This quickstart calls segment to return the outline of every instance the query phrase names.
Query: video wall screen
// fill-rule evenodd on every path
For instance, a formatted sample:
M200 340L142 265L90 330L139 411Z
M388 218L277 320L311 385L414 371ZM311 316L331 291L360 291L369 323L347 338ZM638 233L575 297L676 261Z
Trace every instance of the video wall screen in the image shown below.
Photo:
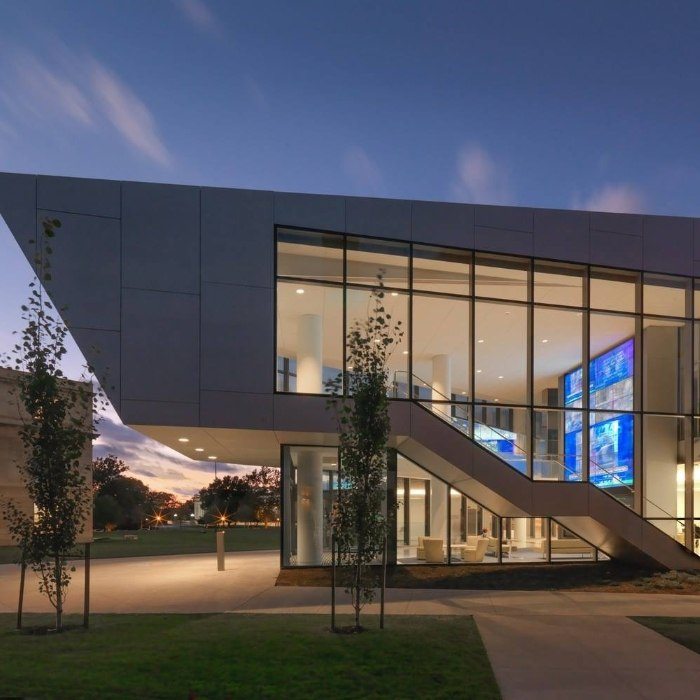
M634 409L634 339L629 339L591 360L589 364L590 448L590 481L603 489L624 485L634 485L634 415L616 412ZM581 453L582 427L580 419L574 417L566 419L564 437L565 464L571 471L566 474L566 480L574 480L576 476L576 455ZM582 383L582 368L577 368L564 376L564 405L573 408L581 406L583 388Z

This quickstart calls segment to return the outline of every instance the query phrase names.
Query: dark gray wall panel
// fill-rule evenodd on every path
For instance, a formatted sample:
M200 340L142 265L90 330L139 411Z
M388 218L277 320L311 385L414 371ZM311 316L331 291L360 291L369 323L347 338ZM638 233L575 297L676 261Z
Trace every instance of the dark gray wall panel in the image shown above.
M117 181L63 177L39 176L37 186L37 204L39 208L90 215L116 218L120 218L120 207L121 183Z
M590 234L590 260L592 264L638 269L642 269L643 247L643 239L638 236L592 230Z
M122 344L121 348L122 374L122 404L125 399L199 403L199 339L200 303L199 296L182 294L124 289L122 299Z
M260 429L271 429L273 425L273 394L262 395L257 394L211 391L201 391L200 425L204 427L217 428Z
M202 281L270 287L274 284L273 275L274 234L272 193L261 191L202 188Z
M214 284L203 284L202 309L202 341L201 346L202 368L202 390L211 390L259 393L271 393L273 389L274 354L273 339L274 317L272 289Z
M475 205L475 225L483 227L496 228L517 231L532 232L534 227L534 213L532 209L520 207L508 207L488 205Z
M474 205L418 201L414 201L412 207L412 238L413 242L469 248L474 248Z
M36 176L10 173L0 173L0 212L6 223L30 264L34 265L35 248L33 243L36 239Z
M182 426L187 427L197 427L199 423L199 404L176 402L167 402L122 400L122 410L121 417L123 422L128 425Z
M644 218L644 269L655 271L689 275L693 275L693 219L677 217L660 217L654 216Z
M541 257L580 262L588 262L589 250L589 217L587 212L552 210L536 210L534 216L534 254Z
M140 183L123 183L122 197L123 273L122 286L145 289L199 293L200 223L199 189L191 187Z
M348 233L379 237L394 238L409 241L411 237L411 201L401 200L355 197L346 197L346 229Z
M52 241L51 247L53 252L50 258L52 280L45 284L58 309L66 308L61 314L69 326L110 330L120 330L120 227L119 220L42 210L37 213L37 237L42 235L41 220L45 218L58 218L62 224Z
M533 234L520 231L507 230L492 228L488 228L477 226L475 230L475 246L477 250L494 252L507 253L519 255L533 255L534 244L533 239Z
M345 230L345 199L341 196L288 193L275 192L274 197L274 219L276 224L342 232Z
M87 361L94 369L95 374L103 389L116 411L120 412L120 386L121 382L120 361L120 332L79 328L71 328L71 334Z
M641 236L643 235L643 216L639 214L625 214L598 212L590 212L590 223L591 229L608 232Z

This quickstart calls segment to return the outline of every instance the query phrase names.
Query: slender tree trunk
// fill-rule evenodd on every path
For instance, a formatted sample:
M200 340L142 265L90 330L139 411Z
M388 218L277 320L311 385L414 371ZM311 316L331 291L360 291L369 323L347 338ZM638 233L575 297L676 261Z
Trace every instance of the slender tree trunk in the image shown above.
M62 596L61 573L60 557L57 552L54 557L54 573L56 592L56 628L58 632L62 631L62 625L63 603Z

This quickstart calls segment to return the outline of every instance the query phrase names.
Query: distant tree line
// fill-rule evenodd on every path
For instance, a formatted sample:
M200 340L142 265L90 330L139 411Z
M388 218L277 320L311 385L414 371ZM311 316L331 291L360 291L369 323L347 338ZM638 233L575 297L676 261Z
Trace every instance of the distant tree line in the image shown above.
M168 521L191 521L194 509L193 498L181 503L173 493L153 490L139 479L125 475L129 468L125 462L110 454L93 460L93 494L94 500L93 521L95 529L135 529L158 526ZM199 492L200 501L205 514L201 520L202 524L229 524L242 522L260 524L278 521L280 510L280 485L279 470L269 467L262 467L242 476L227 476L213 481Z
M241 476L227 476L216 479L199 492L202 507L205 511L204 523L244 523L267 524L278 521L280 516L280 474L278 469L264 466Z

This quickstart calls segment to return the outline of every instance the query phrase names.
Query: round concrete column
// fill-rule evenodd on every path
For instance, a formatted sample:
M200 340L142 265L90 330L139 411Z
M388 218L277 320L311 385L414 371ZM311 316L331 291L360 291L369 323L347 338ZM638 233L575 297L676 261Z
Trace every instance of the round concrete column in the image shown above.
M451 376L451 356L443 353L432 357L432 400L450 400L452 387Z
M297 345L297 392L319 394L323 392L323 343L322 320L321 316L313 314L301 315L298 322Z
M297 476L297 565L322 565L323 543L323 501L322 478L322 456L320 452L309 450L299 452L298 464L296 472Z

